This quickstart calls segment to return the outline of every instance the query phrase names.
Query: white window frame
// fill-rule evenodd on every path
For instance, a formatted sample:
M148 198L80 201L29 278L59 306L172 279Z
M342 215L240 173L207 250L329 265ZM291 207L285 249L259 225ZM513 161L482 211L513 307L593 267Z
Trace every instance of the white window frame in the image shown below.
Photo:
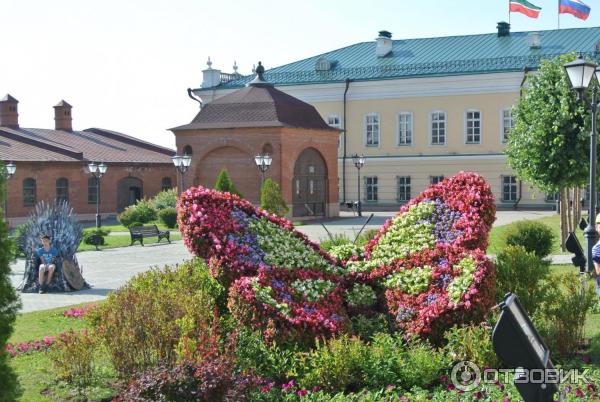
M434 110L429 113L429 146L445 146L447 142L448 124L448 120L447 113L442 110ZM433 126L434 122L434 114L442 114L444 117L444 142L435 142L434 144L433 138L433 134L434 130ZM439 125L438 127L438 138L439 136Z
M512 107L510 108L505 108L500 111L500 142L501 144L505 144L508 137L506 136L505 135L505 117L504 115L507 111L510 115L510 119L511 123L510 128L512 129L514 126L514 117L512 113Z
M508 175L502 175L501 178L501 201L504 203L513 203L517 201L519 194L518 195L519 190L517 185L518 181L516 176ZM514 200L512 199L506 199L505 186L505 179L514 179L514 183L510 183L506 184L507 185L511 186L511 189L512 188L514 184ZM512 192L511 190L509 193L509 198L511 198L510 195Z
M379 198L378 197L378 187L379 185L377 176L364 176L364 200L367 202L378 202ZM375 195L370 200L368 196L369 192L369 186L371 189L371 195ZM371 183L368 183L369 180L371 180ZM374 192L373 190L374 187Z
M464 140L466 145L480 145L482 142L482 114L481 110L477 109L467 109L464 114ZM469 122L472 121L473 123L472 132L473 133L469 134ZM469 114L474 114L478 112L478 118L473 117L472 119L469 118ZM478 122L478 134L475 133L476 128L475 126L475 122ZM469 141L470 134L473 137L471 141ZM478 136L478 141L475 141L475 136Z
M379 113L368 113L364 115L363 122L364 144L365 147L376 147L376 148L380 147L381 141L381 121ZM376 135L377 143L375 144L368 144L368 128L369 124L376 124L374 123L368 123L368 119L374 116L377 120L377 131Z
M338 114L331 114L327 116L326 121L329 126L336 129L342 129L342 122ZM338 142L338 149L342 148L343 136L343 131L339 133ZM332 123L331 124L330 119L337 119L337 125L336 123Z
M429 177L429 181L430 185L436 184L444 180L445 178L445 176L443 175L430 175ZM438 180L434 182L434 179L436 179Z
M414 131L413 126L414 128L414 122L413 113L408 111L402 111L397 114L396 122L397 124L396 135L396 146L413 146ZM403 127L404 123L401 122L401 117L408 116L410 119L409 123L406 128L408 133L404 133L404 138L405 142L401 142L402 137L401 128Z
M412 193L412 189L411 176L396 176L396 198L397 202L406 202L410 200ZM400 190L402 187L404 190L405 198L400 198ZM399 182L403 179L403 183Z

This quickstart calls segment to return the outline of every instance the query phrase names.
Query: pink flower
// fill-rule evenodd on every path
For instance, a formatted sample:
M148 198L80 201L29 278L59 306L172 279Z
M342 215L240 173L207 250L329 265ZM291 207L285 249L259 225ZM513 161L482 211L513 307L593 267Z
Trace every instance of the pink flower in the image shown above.
M297 395L301 397L306 396L308 393L309 392L305 389L301 389L296 392Z

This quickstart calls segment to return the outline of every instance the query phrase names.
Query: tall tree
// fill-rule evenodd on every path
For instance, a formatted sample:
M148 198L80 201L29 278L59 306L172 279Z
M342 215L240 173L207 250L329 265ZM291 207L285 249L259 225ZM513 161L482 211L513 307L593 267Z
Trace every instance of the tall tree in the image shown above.
M0 215L0 401L15 401L18 395L16 375L11 369L8 363L9 354L5 351L7 342L12 332L16 314L20 305L18 297L10 280L10 261L12 257L12 249L8 235L8 224L3 220L4 210ZM0 210L4 209L4 201L6 194L6 187L5 166L0 161Z
M261 189L260 200L260 207L263 209L282 217L288 213L289 209L283 197L279 184L273 180L267 177Z
M572 226L578 213L578 208L568 208L578 202L578 191L569 190L583 187L587 184L589 176L589 117L588 108L577 98L568 81L563 65L575 59L575 54L561 56L549 61L542 61L538 73L530 75L523 95L513 110L515 121L507 142L506 152L509 164L520 179L530 182L542 191L560 194L561 210L562 243L564 244L567 226Z
M244 196L238 191L230 177L226 168L223 168L219 173L215 185L215 190L223 192L227 192L238 195L241 199Z

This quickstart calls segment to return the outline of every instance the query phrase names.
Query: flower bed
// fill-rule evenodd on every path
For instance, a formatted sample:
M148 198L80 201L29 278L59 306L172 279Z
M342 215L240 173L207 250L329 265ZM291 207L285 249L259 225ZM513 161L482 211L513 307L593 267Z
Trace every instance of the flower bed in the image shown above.
M14 345L9 342L6 346L6 351L11 357L15 357L18 355L47 350L55 343L57 337L51 336L45 336L40 340L35 340L27 342L20 342Z
M68 317L80 319L85 317L89 312L97 307L97 305L95 304L88 304L78 308L72 308L63 312L64 317Z
M221 193L203 188L191 188L180 197L178 221L185 243L192 253L208 261L227 287L231 284L229 307L237 320L259 327L268 336L298 337L330 335L346 329L347 313L345 307L362 308L383 304L385 311L393 316L399 329L416 334L434 336L453 324L480 319L493 303L494 266L484 255L490 228L495 218L495 204L489 185L478 174L462 172L431 187L402 207L397 216L387 222L361 253L354 245L334 248L332 257L294 229L292 223L254 207L248 202L228 193ZM382 298L386 303L375 303Z

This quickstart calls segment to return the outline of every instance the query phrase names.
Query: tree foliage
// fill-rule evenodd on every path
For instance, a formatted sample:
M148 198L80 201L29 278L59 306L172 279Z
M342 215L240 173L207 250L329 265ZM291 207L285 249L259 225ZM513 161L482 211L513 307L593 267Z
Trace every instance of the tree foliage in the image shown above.
M587 109L582 102L578 100L575 93L571 88L563 66L566 63L575 59L575 54L561 56L549 61L542 61L538 74L530 75L528 88L513 110L515 121L507 142L506 152L509 164L520 179L530 182L543 191L556 192L563 188L572 187L582 187L587 183L589 167L589 132L586 128L586 119L589 120Z
M237 195L241 198L244 196L238 191L228 173L227 169L223 168L219 173L216 182L215 186L215 190L222 192L228 192Z
M0 401L12 401L17 399L17 380L16 376L9 366L8 361L9 355L5 351L7 342L12 332L14 323L19 306L19 300L9 278L10 270L11 245L8 236L8 226L3 218L4 213L0 214L0 391ZM6 186L5 169L4 165L0 161L0 204L4 209L4 197L6 193L5 186Z
M289 209L283 197L280 187L277 182L276 182L271 179L267 178L264 183L261 190L260 201L260 207L266 210L279 216L285 216L289 210Z

